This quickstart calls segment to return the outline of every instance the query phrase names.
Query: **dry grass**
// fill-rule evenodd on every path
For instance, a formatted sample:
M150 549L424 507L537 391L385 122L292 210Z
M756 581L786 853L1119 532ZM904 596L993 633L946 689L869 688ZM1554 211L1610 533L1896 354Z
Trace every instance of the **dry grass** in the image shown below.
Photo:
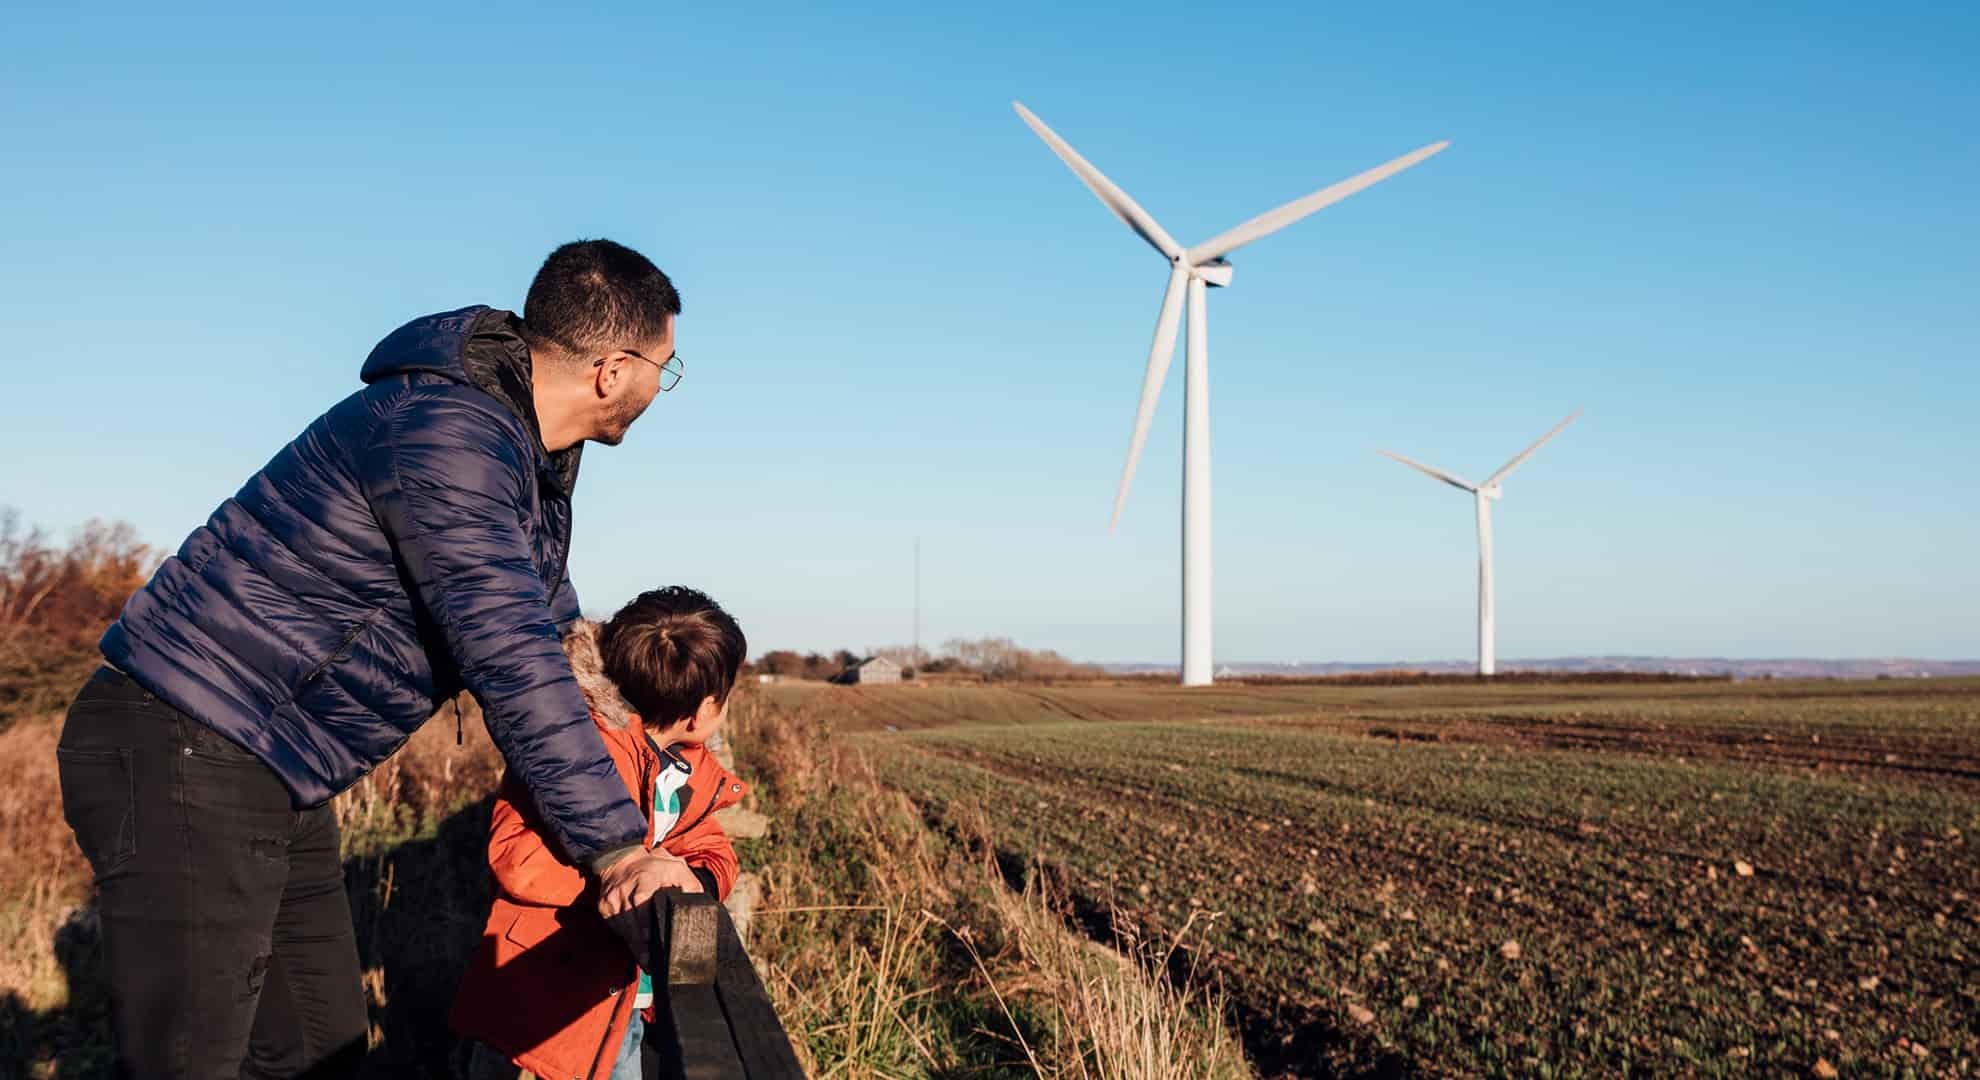
M962 1071L1086 1080L1155 1080L1252 1076L1236 1040L1224 1026L1222 996L1167 977L1176 942L1150 949L1124 940L1125 953L1098 945L1074 929L1042 890L1013 891L988 848L963 831L948 835L929 828L911 801L880 784L869 762L836 737L818 710L775 708L751 700L732 713L747 767L769 795L777 826L758 854L767 892L751 944L809 1074L822 1076L923 1075Z
M46 715L24 720L0 732L0 834L8 855L0 864L0 994L13 994L30 1009L47 1010L68 1004L68 984L55 952L55 933L87 897L90 870L75 845L62 814L55 751L60 729L60 716Z
M1193 936L1194 924L1186 924L1169 942L1142 942L1122 935L1111 950L1069 931L1064 914L1046 901L1043 889L1033 888L1020 895L1007 889L992 893L996 911L1010 939L1016 943L1024 987L1042 995L1064 1022L1054 1027L1057 1040L1047 1056L1057 1064L1049 1074L1088 1080L1187 1080L1202 1077L1244 1077L1252 1075L1235 1039L1220 1023L1226 1004L1222 994L1207 986L1174 983L1166 976L1182 945Z
M342 832L345 858L381 853L413 839L430 838L446 819L495 791L504 764L483 726L480 710L471 697L463 694L456 704L444 707L391 757L332 803Z

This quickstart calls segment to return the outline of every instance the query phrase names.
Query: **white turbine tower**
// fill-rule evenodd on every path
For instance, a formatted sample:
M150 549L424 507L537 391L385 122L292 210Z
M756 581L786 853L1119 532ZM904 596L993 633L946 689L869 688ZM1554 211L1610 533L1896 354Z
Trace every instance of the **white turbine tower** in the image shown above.
M1224 257L1241 246L1268 235L1422 161L1444 149L1449 142L1437 142L1272 210L1194 247L1184 249L1147 212L1020 103L1012 103L1021 118L1118 218L1163 256L1171 267L1151 348L1127 456L1110 521L1110 531L1118 522L1172 356L1187 290L1189 330L1186 347L1183 503L1182 684L1206 685L1212 682L1210 476L1207 352L1206 287L1229 285L1233 269Z
M1478 671L1483 677L1495 674L1495 629L1492 538L1489 502L1502 498L1500 483L1539 449L1579 416L1581 411L1577 409L1546 434L1513 458L1481 484L1474 484L1459 477L1386 450L1377 450L1388 457L1418 470L1431 477L1473 494L1474 498L1479 548L1478 622Z

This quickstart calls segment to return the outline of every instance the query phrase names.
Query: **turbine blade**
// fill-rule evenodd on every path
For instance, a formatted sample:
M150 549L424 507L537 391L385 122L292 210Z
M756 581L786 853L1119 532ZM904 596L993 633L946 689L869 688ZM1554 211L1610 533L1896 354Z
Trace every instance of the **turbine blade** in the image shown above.
M1496 484L1522 464L1544 444L1552 439L1577 418L1582 410L1578 408L1538 440L1513 458L1486 481L1484 486L1490 487Z
M1179 266L1172 269L1161 307L1145 374L1128 452L1109 524L1110 533L1117 526L1159 398L1166 371L1172 360L1182 314L1182 302L1188 277L1187 270Z
M1223 256L1246 244L1283 228L1327 206L1344 199L1382 180L1415 165L1446 148L1449 141L1442 141L1427 146L1258 216L1210 240L1192 247L1185 253L1186 262L1195 265Z
M1020 117L1086 185L1111 211L1160 253L1172 260L1183 253L1182 247L1144 209L1020 103L1012 102Z
M1378 452L1390 458L1413 468L1431 477L1468 492L1476 492L1478 487L1459 477L1392 452L1378 448Z

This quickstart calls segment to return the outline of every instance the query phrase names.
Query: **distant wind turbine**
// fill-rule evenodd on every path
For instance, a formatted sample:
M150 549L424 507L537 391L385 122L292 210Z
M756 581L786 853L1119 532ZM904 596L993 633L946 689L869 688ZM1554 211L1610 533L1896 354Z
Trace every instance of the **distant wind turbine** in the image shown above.
M1495 675L1495 627L1492 535L1491 531L1490 502L1502 498L1501 482L1546 443L1557 435L1580 415L1581 409L1577 409L1546 434L1509 461L1482 484L1474 484L1455 475L1432 467L1387 450L1377 451L1433 478L1474 494L1479 550L1478 623L1478 671L1481 676Z
M1206 288L1228 286L1234 273L1226 255L1422 161L1446 148L1449 142L1437 142L1267 212L1194 247L1184 249L1147 212L1020 103L1013 103L1018 115L1119 219L1170 262L1170 272L1146 369L1129 448L1110 520L1111 531L1118 523L1173 353L1187 291L1189 330L1186 349L1183 509L1182 684L1207 686L1212 680L1210 478L1207 353Z

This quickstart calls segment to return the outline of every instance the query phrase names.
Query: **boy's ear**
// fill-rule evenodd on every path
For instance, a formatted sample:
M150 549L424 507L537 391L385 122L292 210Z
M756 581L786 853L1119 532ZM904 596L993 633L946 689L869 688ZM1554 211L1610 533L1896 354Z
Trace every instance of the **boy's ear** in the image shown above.
M694 730L698 727L705 727L714 721L715 717L720 713L721 705L713 695L705 697L689 720L689 730Z

